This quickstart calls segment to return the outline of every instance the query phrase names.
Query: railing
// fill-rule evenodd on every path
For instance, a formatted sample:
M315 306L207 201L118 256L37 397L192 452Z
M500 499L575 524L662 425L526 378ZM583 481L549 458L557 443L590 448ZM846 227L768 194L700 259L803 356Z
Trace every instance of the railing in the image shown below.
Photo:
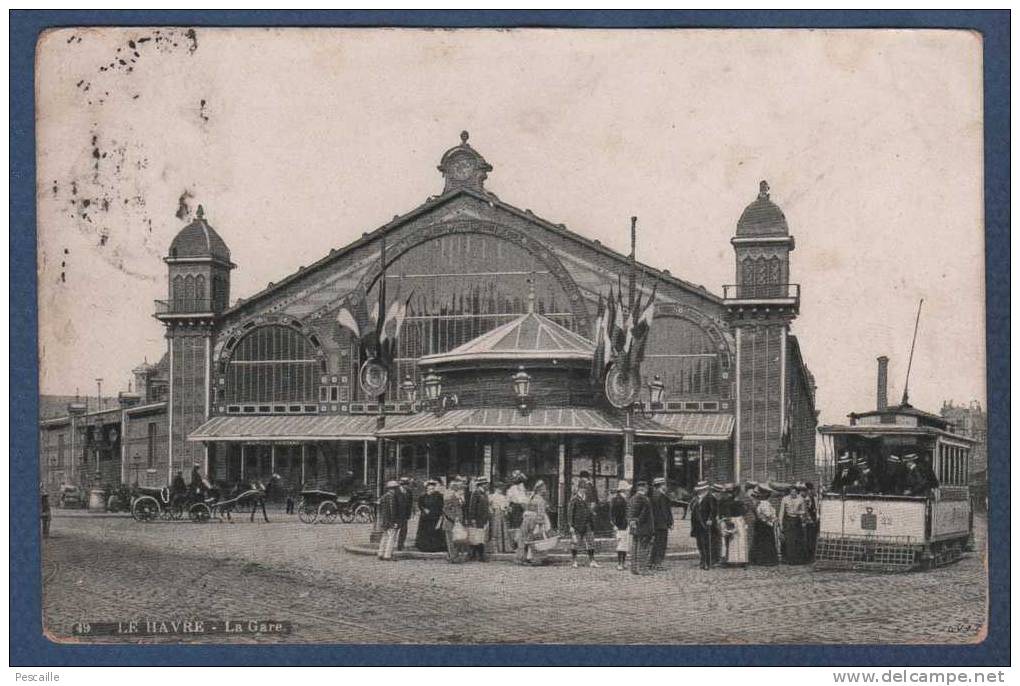
M724 299L731 300L784 299L800 299L800 284L739 284L737 285L723 285Z
M168 314L176 314L199 313L212 312L214 304L211 299L206 298L193 299L155 300L155 314L159 315Z

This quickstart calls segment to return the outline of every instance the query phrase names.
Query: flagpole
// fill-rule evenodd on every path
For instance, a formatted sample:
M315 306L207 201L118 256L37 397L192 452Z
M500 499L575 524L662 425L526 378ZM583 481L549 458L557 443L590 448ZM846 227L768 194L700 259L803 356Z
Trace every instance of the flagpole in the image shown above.
M636 230L637 216L631 216L631 241L630 264L629 287L628 314L632 315L634 307L636 279Z
M634 455L635 433L633 427L633 404L628 404L625 413L625 424L623 430L624 479L634 480ZM626 317L633 317L636 277L636 230L637 216L631 216L631 231L630 236L631 240L628 309L624 321L628 322ZM629 353L622 362L629 364Z
M378 287L379 297L376 332L376 358L382 358L382 328L385 322L386 278L386 237L384 233L381 239L381 268ZM376 439L376 503L381 499L383 488L383 474L385 466L385 438L377 434ZM377 397L377 432L385 428L385 416L384 412L385 388ZM374 517L370 541L374 542L378 540L382 533L378 517Z

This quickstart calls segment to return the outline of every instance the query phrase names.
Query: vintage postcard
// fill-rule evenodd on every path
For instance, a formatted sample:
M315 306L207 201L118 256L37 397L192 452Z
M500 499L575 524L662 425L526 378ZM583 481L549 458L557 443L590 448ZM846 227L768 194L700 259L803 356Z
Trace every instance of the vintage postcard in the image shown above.
M966 31L214 28L168 26L53 29L40 36L36 57L42 611L45 637L59 643L302 644L974 644L987 634L987 468L981 35Z

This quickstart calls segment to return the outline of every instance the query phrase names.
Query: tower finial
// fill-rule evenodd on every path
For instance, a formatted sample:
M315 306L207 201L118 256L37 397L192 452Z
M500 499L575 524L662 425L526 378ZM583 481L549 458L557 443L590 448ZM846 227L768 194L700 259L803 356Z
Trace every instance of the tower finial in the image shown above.
M759 199L765 200L769 200L769 192L770 188L768 183L766 180L762 180L759 187L760 189L759 195Z
M204 210L203 205L199 204L196 211L196 216L199 220L204 218Z
M463 130L460 134L460 138L462 142L462 144L467 144L468 138L469 140L469 134L467 130Z

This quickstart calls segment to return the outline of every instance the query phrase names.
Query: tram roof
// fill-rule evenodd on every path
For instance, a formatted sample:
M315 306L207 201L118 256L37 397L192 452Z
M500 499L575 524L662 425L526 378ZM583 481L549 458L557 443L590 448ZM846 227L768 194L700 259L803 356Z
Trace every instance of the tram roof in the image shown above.
M889 424L878 424L874 425L825 425L818 427L818 432L823 435L855 435L870 438L877 438L887 436L942 436L973 444L978 442L975 439L931 426L908 426Z

